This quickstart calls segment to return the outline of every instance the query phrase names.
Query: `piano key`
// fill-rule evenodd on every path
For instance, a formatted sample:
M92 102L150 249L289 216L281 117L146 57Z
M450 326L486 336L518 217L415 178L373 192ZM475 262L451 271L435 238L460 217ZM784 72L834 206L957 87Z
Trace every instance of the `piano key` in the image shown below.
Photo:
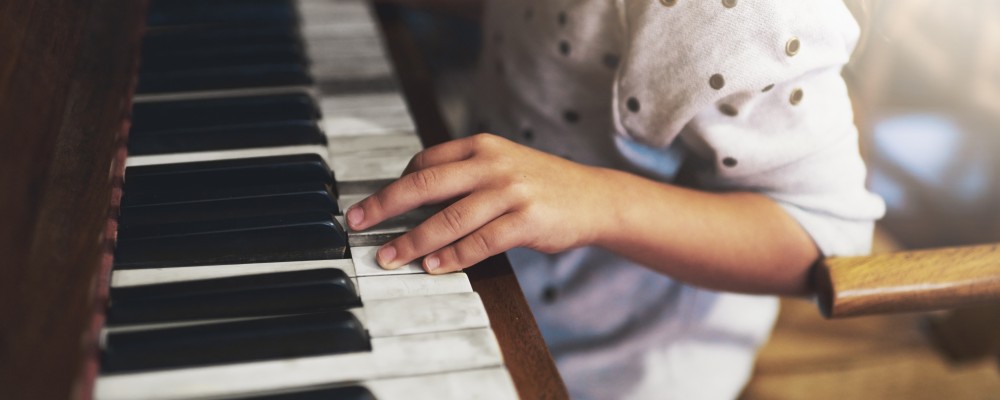
M320 106L323 116L323 128L328 136L352 136L364 134L387 134L411 132L415 132L415 128L404 100L399 93L369 93L365 94L349 94L323 97L320 101Z
M473 292L471 285L466 273L457 272L441 275L415 274L371 276L358 277L358 289L363 302L368 303L378 300L410 297Z
M126 168L125 185L128 197L135 192L159 192L208 187L242 187L307 182L320 182L333 184L333 175L323 158L313 154L293 154L289 155L237 159L217 160Z
M112 333L107 336L107 343L102 354L101 369L108 373L136 371L185 366L193 366L279 359L340 353L364 352L370 349L369 338L360 322L348 311L332 312L257 319L252 320L143 331Z
M309 60L302 45L298 41L290 43L265 44L261 43L229 44L218 45L212 44L193 45L189 47L169 50L163 49L145 56L139 70L140 74L174 71L199 70L225 68L242 68L248 66L281 65L309 65Z
M362 323L373 338L380 338L436 332L461 330L488 327L489 321L479 296L475 292L425 296L416 296L366 301L362 309L357 309L359 319L363 318Z
M179 267L124 270L117 270L112 273L111 285L114 289L143 285L199 280L288 271L296 271L320 268L328 268L341 270L349 277L357 277L352 259L320 260L291 262ZM356 286L363 302L404 297L472 292L468 278L462 271L443 275L412 274L396 275L367 275L356 279Z
M181 28L163 29L153 29L147 32L142 39L142 61L148 55L155 55L162 52L188 48L194 46L206 46L236 45L248 43L257 43L263 45L297 43L303 43L298 27L290 24L272 24L248 26L230 25L214 25L185 26Z
M300 211L320 211L331 214L339 214L340 210L334 199L336 195L329 187L321 183L312 183L307 182L282 185L273 185L261 187L208 189L169 193L165 193L157 198L158 204L141 204L133 202L122 208L118 223L119 229L129 229L134 226L169 223L181 223L220 219L227 219L284 214Z
M309 154L318 156L325 161L328 160L328 151L325 145L298 145L294 146L248 149L208 151L154 155L127 157L126 166L131 167L166 164L177 164L221 160L229 160L277 156Z
M169 101L180 101L224 98L262 96L294 94L303 94L314 95L318 93L315 87L311 84L307 85L298 85L267 87L251 87L204 90L189 92L138 93L134 93L133 104L142 104Z
M315 260L284 262L199 266L183 266L167 268L157 268L126 270L116 270L112 272L111 286L115 288L164 283L231 277L276 272L297 271L321 268L328 268L341 270L349 277L356 277L353 261L349 259L337 259L335 260Z
M318 106L310 95L303 93L288 93L271 95L176 101L168 101L152 103L140 103L133 106L130 133L130 141L145 132L198 127L244 125L272 121L305 120L317 120L321 117Z
M518 399L518 395L512 380L506 369L498 367L400 378L365 381L360 383L372 392L378 400L430 400L453 399L504 400Z
M170 92L215 90L254 87L270 87L300 85L305 85L313 83L307 65L299 62L264 64L223 67L140 72L136 93L157 93Z
M341 386L343 387L322 388L318 388L301 391L291 391L261 395L240 396L239 399L248 400L324 400L328 399L345 400L378 400L365 386Z
M115 252L115 268L127 269L198 265L231 264L255 262L270 262L344 258L347 242L341 224L327 214L321 213L303 213L221 222L217 221L175 226L142 227L120 232Z
M335 159L342 158L365 158L375 156L401 156L410 158L423 149L419 136L411 132L393 133L383 135L333 136L328 138L330 156Z
M417 274L426 273L421 266L419 259L393 270L387 270L378 265L375 257L378 247L374 246L367 247L363 246L359 247L351 246L351 256L354 264L356 276L360 277L389 275L412 274Z
M95 399L130 399L137 398L160 399L192 397L211 397L272 391L301 387L325 385L337 383L412 376L497 367L503 365L500 350L493 333L487 328L473 329L371 339L371 352L353 353L191 368L100 376L96 382Z
M118 288L111 289L111 305L107 312L109 326L142 323L297 314L340 310L361 306L361 300L353 282L342 270L325 268L309 270L272 273Z
M374 338L480 328L489 326L489 322L478 294L471 292L436 294L421 296L409 296L389 299L367 300L362 307L355 307L347 309L366 328L369 335ZM233 315L219 318L182 320L163 320L139 321L105 326L104 332L105 336L121 333L155 330L238 322L273 317L278 315L246 316ZM365 281L368 277L361 277L359 281Z
M224 24L265 24L269 23L290 24L295 24L298 18L296 13L294 0L215 0L208 2L197 0L150 0L147 21L149 27L177 25Z
M314 121L293 121L262 122L251 125L191 128L143 133L130 138L128 145L129 153L134 156L171 153L180 153L237 149L305 145L326 145L326 138Z

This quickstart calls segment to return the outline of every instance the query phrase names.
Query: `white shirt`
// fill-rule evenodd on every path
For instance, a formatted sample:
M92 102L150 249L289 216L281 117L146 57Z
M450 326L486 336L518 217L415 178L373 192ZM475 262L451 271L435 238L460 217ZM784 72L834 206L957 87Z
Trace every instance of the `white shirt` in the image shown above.
M873 221L884 213L883 201L864 188L865 168L860 157L848 93L839 71L848 59L858 37L858 27L843 4L835 0L562 0L556 1L503 0L487 3L484 45L474 98L477 128L583 163L618 168L668 182L682 152L696 168L697 184L707 190L743 190L761 193L775 200L807 230L825 256L859 254L869 251ZM776 298L719 293L680 283L601 249L583 248L552 256L518 248L509 253L523 289L573 398L734 398L750 374L756 349L766 340L777 313Z

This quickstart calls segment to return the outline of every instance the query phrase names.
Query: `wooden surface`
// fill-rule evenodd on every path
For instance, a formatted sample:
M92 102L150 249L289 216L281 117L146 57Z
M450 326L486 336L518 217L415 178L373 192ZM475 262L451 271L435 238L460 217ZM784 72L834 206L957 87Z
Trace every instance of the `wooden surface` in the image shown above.
M520 289L519 285L505 255L500 254L466 270L474 289L481 296L491 321L491 326L500 343L506 364L522 399L567 399L568 394ZM387 43L409 105L425 148L451 139L437 105L430 76L407 30L392 6L378 6L378 11L383 30L387 37Z
M916 400L983 400L1000 398L1000 373L996 359L978 359L971 362L955 363L937 351L926 331L926 314L914 313L858 317L848 319L826 320L817 312L813 302L796 299L782 299L780 315L770 340L759 352L754 374L740 399L785 400L899 399Z
M63 399L73 397L80 382L80 370L90 347L84 341L94 308L92 291L105 244L102 235L107 222L112 183L109 174L127 104L126 100L136 53L135 47L141 2L100 0L0 0L0 399Z
M900 252L862 257L827 258L820 263L816 272L816 284L821 311L829 317L841 317L880 313L935 310L967 306L992 302L1000 302L1000 244L983 245Z

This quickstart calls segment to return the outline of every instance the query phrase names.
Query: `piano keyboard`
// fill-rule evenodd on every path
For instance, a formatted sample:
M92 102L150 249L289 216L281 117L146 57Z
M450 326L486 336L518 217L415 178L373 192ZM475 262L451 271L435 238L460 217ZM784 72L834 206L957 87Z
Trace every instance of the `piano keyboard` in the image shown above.
M101 338L102 363L94 394L97 399L237 399L343 398L348 399L511 399L517 396L482 304L464 273L427 276L416 262L389 272L375 264L377 246L412 227L434 209L418 210L365 232L347 232L342 211L400 175L411 157L422 148L396 82L369 5L362 0L151 0L133 116L107 322Z

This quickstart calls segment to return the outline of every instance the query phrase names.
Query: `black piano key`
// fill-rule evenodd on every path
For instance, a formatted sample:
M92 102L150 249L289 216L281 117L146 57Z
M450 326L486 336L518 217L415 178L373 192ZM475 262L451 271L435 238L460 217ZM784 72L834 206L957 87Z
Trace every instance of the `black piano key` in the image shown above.
M150 0L147 21L147 25L151 27L179 25L231 24L294 24L299 20L292 0Z
M109 333L101 359L101 370L110 373L181 367L187 367L332 354L370 351L370 343L367 333L361 323L348 311L333 312L258 319L243 321L129 332Z
M175 205L182 208L189 204L236 200L246 200L251 207L255 198L264 203L271 201L265 198L274 197L297 196L307 196L308 203L302 203L305 210L322 209L328 210L332 213L339 213L335 203L328 207L324 204L336 198L336 194L332 187L324 182L294 182L283 184L275 184L229 187L230 186L209 187L205 186L163 191L130 192L124 196L121 205L123 217L128 218L125 214L136 208L141 215L145 206L154 208ZM242 215L251 216L241 212L237 205L234 205L233 216ZM284 200L273 200L275 206ZM212 205L205 204L204 207L212 208ZM195 221L201 217L194 216ZM193 206L197 209L202 206ZM163 222L174 221L169 219ZM315 200L316 206L312 206Z
M302 38L296 26L281 24L257 24L252 26L241 26L207 25L176 27L168 29L154 29L147 32L142 38L142 59L148 54L202 46L216 46L239 45L250 43L256 43L262 45L289 44L302 43Z
M124 269L170 267L174 266L230 264L332 259L344 258L347 244L344 229L331 215L323 213L304 213L300 214L259 217L228 221L213 221L184 224L171 224L143 226L119 230L114 262L115 268Z
M111 289L111 305L107 313L109 326L129 324L186 321L196 320L302 314L339 310L361 306L361 300L350 278L341 270L328 268L180 282Z
M302 93L261 96L233 97L192 100L138 103L133 106L130 133L130 141L148 132L179 129L253 124L263 122L301 120L307 121L320 119L321 115L318 107L310 95Z
M189 91L200 91L247 88L308 85L313 83L307 64L294 64L268 64L196 69L189 69L170 71L146 72L139 74L139 80L136 92L141 94Z
M160 198L161 202L147 205L130 205L122 208L118 223L119 228L126 229L132 226L171 223L180 223L220 219L244 218L257 216L274 215L305 211L320 211L330 214L341 214L334 195L328 186L320 183L299 183L271 186L256 186L231 190L220 189L199 191L171 192Z
M314 121L280 121L259 123L253 125L193 128L153 132L131 136L128 142L128 150L131 155L145 155L250 148L273 147L301 145L326 145L326 137Z
M323 158L315 154L298 154L292 155L224 160L128 167L125 172L126 197L132 197L133 193L138 195L147 192L167 192L206 188L262 186L281 184L307 182L320 182L333 186L333 175Z
M366 388L362 386L343 386L345 387L324 388L320 388L298 391L278 393L262 395L252 395L245 397L238 397L238 399L247 400L376 400L375 396Z
M308 65L309 61L305 51L299 43L269 45L248 43L244 45L202 46L145 54L140 67L140 74L158 72L204 69L208 68L235 67L247 65L281 65L285 64L302 65Z

